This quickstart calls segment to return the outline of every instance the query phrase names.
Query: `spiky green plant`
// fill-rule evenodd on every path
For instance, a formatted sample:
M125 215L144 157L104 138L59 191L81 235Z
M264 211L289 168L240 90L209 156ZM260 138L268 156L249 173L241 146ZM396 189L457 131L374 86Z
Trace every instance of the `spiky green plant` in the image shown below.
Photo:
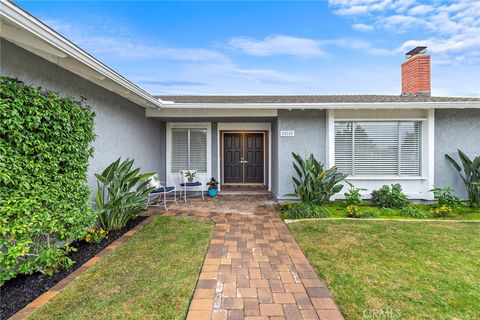
M458 154L463 167L463 174L462 169L458 163L451 157L447 154L445 154L446 159L450 161L450 162L458 172L465 185L468 197L468 200L471 206L480 207L480 156L475 157L473 161L464 153L460 150L458 150Z
M324 169L324 165L316 159L312 154L308 157L304 159L297 153L292 153L294 160L293 165L298 177L292 177L294 185L295 192L288 196L297 196L302 202L321 205L326 202L335 194L342 190L344 184L339 184L348 176L338 172L336 166L326 170Z
M149 193L155 188L147 188L150 179L155 173L140 174L140 168L132 169L134 160L125 159L122 163L120 158L111 164L100 174L95 174L97 179L98 189L95 200L97 207L97 211L98 220L102 228L109 230L119 229L126 225L128 221L138 216L145 208Z

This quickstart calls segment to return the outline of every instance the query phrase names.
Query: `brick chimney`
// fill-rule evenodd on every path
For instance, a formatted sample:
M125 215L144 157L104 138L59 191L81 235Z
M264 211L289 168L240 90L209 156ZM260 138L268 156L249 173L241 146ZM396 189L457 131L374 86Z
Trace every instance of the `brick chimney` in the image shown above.
M430 71L430 55L426 54L426 47L417 47L406 53L406 61L402 63L401 67L402 79L402 96L431 96Z

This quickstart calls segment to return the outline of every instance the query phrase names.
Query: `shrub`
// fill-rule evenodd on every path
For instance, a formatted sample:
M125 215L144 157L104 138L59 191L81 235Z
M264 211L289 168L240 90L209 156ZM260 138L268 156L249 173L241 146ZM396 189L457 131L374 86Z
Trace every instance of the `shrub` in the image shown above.
M91 243L96 244L100 243L103 239L107 238L108 232L102 228L93 227L87 230L87 234L84 239L87 243Z
M98 189L95 199L97 207L97 214L99 222L102 228L106 230L112 230L119 229L125 226L128 221L138 216L141 212L145 210L149 193L155 189L155 187L147 188L149 182L154 173L139 174L141 168L132 169L134 161L127 159L120 163L120 157L105 169L102 174L95 174L97 179Z
M292 203L283 203L280 205L282 218L287 219L295 219L316 218L324 218L329 216L329 212L326 208L316 205L306 203L298 202Z
M374 210L364 210L366 211L361 210L358 206L354 205L349 205L348 207L347 205L348 216L354 218L365 218L374 217L378 216L378 212Z
M366 210L362 212L362 216L365 218L373 217L377 217L379 215L378 211L370 209L371 210Z
M348 215L349 217L358 218L361 216L360 210L358 206L354 205L348 205L347 208Z
M449 217L453 210L452 208L445 205L442 206L437 208L434 208L430 209L430 214L435 217Z
M89 205L90 191L85 183L89 157L94 153L90 143L94 140L94 114L89 106L84 102L62 97L56 93L29 86L15 79L0 77L0 251L0 284L18 274L29 274L37 271L50 274L62 267L68 267L73 262L66 256L70 249L69 242L83 238L88 227L94 223L95 215Z
M361 190L366 190L364 189L355 188L352 184L347 182L350 186L350 189L346 192L344 193L346 205L361 205L362 203L362 199L360 193Z
M400 214L403 216L407 217L423 219L428 217L426 213L414 207L410 206L406 206L400 210Z
M460 159L463 166L463 175L460 165L452 158L446 154L445 156L451 163L458 172L460 176L463 181L467 191L468 199L470 206L480 207L480 156L475 157L473 161L465 154L462 151L458 150L458 154Z
M435 206L440 207L445 205L449 207L454 208L458 207L461 203L461 200L453 194L453 190L451 188L447 187L443 189L441 188L435 188L431 190L434 194L434 197L436 201L436 202Z
M384 216L394 216L398 215L398 211L397 209L381 207L380 210L381 215Z
M315 159L312 153L308 158L304 159L299 155L293 152L292 154L295 161L293 165L298 177L292 177L294 183L295 193L287 195L289 196L296 195L302 202L321 205L329 200L331 196L341 191L344 185L338 184L345 179L347 175L337 172L337 169L334 165L332 168L325 170L323 164Z
M374 205L376 205L387 208L402 208L408 205L409 203L408 197L403 193L400 184L392 184L391 187L387 185L382 186L379 190L376 190L371 193L371 200Z

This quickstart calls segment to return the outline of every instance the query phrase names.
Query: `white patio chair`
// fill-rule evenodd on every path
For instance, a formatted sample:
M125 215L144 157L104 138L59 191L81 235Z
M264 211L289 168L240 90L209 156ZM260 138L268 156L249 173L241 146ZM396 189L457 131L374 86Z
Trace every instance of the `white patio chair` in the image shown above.
M162 181L159 180L156 173L150 180L148 187L155 187L155 189L149 194L148 198L147 207L157 207L163 205L167 211L168 210L167 206L167 202L172 201L178 205L176 197L176 186L166 186L162 185ZM167 200L167 194L171 194L169 193L173 193L174 199L172 200Z
M202 200L204 200L203 184L202 182L198 180L197 170L181 170L180 173L181 181L180 186L182 187L184 202L186 202L188 188L193 189L196 191L196 194L198 197L199 191L202 197ZM195 177L194 176L193 181L189 181L188 176L187 178L188 173L193 173Z

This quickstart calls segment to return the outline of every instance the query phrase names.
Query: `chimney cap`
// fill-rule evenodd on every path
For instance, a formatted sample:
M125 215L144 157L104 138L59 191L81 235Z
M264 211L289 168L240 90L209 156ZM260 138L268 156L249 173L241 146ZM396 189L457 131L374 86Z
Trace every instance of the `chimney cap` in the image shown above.
M406 58L408 59L415 55L422 53L425 53L427 48L426 46L418 46L413 49L409 51L405 54Z

